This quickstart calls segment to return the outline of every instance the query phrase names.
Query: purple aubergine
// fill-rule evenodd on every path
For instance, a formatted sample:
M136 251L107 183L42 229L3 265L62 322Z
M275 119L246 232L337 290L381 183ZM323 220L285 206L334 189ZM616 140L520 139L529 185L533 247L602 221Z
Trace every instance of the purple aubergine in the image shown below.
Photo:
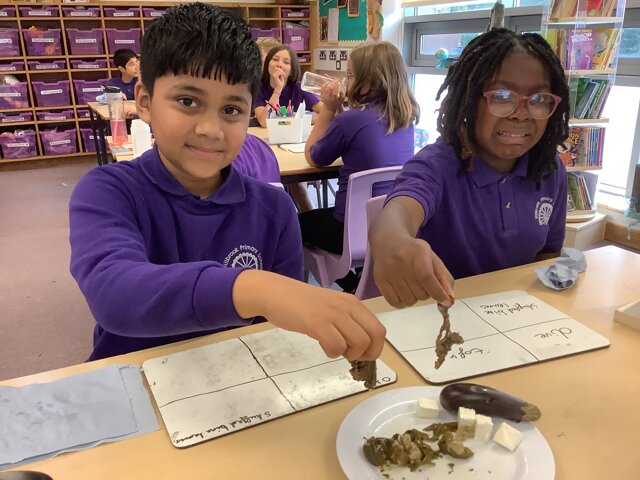
M537 406L501 391L490 387L468 383L454 383L443 388L439 397L442 407L447 410L457 412L459 407L474 409L476 413L488 416L502 418L516 422L532 422L538 420L541 416L541 411Z

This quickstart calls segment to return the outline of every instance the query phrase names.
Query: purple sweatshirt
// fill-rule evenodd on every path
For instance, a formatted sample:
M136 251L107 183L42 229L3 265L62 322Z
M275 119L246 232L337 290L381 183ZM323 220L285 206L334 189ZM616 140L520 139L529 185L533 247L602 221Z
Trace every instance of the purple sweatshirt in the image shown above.
M130 162L123 162L96 168L86 174L75 187L70 202L71 273L78 283L97 322L94 334L94 350L89 360L112 356L250 324L252 320L240 318L233 305L232 288L237 275L245 268L259 268L302 280L302 244L294 205L284 190L245 176L230 168L224 169L225 181L212 196L203 200L187 192L164 167L155 147Z
M281 183L281 177L276 155L268 144L259 138L247 133L245 141L238 156L232 164L235 169L245 175L270 183Z
M109 79L108 85L113 86L120 88L121 92L125 94L128 100L135 100L134 96L135 86L139 77L135 77L128 83L124 82L121 76L119 76Z
M300 82L293 84L287 83L283 89L280 96L280 106L288 106L290 101L294 111L297 110L303 99L305 102L305 107L307 111L311 111L313 106L319 102L319 98L312 93L302 90ZM272 95L274 90L269 83L268 83L261 86L255 102L255 107L264 107Z
M344 164L340 170L334 215L339 221L344 222L348 179L351 174L370 169L402 165L414 155L414 125L401 129L396 129L392 134L387 134L388 122L380 116L380 111L375 105L370 107L347 110L334 118L322 138L313 144L310 150L311 159L319 166L328 166L341 156ZM394 182L382 182L374 185L373 196L387 194Z
M498 173L486 164L480 155L475 157L473 170L462 174L460 160L453 147L440 138L436 142L425 147L405 164L386 201L399 196L408 196L419 202L426 214L416 237L426 240L456 279L530 263L540 253L560 252L565 234L567 190L567 177L564 165L557 159L558 169L541 181L541 189L537 189L535 182L527 178L528 153L519 158L512 171L506 174Z

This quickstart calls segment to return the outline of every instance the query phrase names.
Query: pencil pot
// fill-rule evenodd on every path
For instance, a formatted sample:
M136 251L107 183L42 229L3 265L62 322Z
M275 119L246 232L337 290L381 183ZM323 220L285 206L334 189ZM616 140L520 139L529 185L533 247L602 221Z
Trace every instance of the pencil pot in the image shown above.
M41 139L44 152L45 155L63 155L77 153L76 133L75 129L70 129L66 130L44 130L40 132Z
M62 55L60 29L55 29L33 30L28 29L22 31L25 41L25 45L28 55L35 56L58 56Z
M68 79L56 82L32 82L32 86L35 94L37 107L42 107L63 106L70 105L69 84Z
M20 83L12 84L0 85L0 109L10 109L25 108L29 107L29 98L27 92L27 82L18 82Z
M311 115L305 115L301 118L291 117L278 117L267 120L268 138L269 144L279 144L302 143L307 139L311 129Z
M17 130L14 132L5 132L0 135L0 147L2 151L2 158L7 159L14 159L34 157L37 156L36 141L36 134L34 130Z

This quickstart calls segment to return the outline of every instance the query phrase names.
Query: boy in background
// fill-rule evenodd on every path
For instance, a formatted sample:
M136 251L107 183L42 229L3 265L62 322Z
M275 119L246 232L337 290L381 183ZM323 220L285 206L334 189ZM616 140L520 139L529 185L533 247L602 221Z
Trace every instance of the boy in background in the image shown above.
M134 100L134 89L138 79L140 62L137 55L133 50L127 49L117 49L113 56L113 62L120 73L120 77L115 77L110 79L108 84L120 88L121 92L125 95L127 100Z
M138 116L152 126L156 141L154 147L136 159L92 169L75 187L70 203L71 272L85 296L97 323L91 360L116 355L251 324L256 317L263 317L275 325L316 339L329 357L343 356L349 360L372 360L380 356L386 331L375 316L353 296L304 284L302 279L302 246L295 208L284 190L245 176L230 167L245 141L251 107L260 83L260 53L243 21L218 7L195 2L173 7L149 26L142 41L142 80L135 88Z

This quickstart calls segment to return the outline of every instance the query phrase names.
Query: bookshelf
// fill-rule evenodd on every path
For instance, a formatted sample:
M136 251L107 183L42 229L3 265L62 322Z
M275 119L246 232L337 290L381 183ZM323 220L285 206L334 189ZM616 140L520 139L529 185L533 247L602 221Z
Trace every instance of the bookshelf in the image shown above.
M169 7L179 3L171 1L96 1L67 3L54 0L42 2L3 2L0 6L0 75L10 75L18 80L17 85L0 85L0 166L4 164L88 156L95 155L90 130L87 101L92 101L109 79L119 74L111 63L112 53L119 48L130 48L139 53L140 39L146 28ZM312 52L317 36L310 33L317 30L317 3L313 1L302 5L291 5L264 3L216 3L246 20L255 38L266 35L290 44L297 53L303 70L312 69ZM51 131L68 133L61 136ZM11 137L2 136L7 131ZM15 136L18 130L23 136Z
M595 211L598 176L593 172L602 168L603 147L608 119L601 117L609 93L615 82L619 48L623 25L626 0L550 0L544 7L541 26L542 34L556 52L564 68L570 92L570 136L559 150L559 156L566 165L569 176L569 191L567 221L583 221L587 218L595 216Z

